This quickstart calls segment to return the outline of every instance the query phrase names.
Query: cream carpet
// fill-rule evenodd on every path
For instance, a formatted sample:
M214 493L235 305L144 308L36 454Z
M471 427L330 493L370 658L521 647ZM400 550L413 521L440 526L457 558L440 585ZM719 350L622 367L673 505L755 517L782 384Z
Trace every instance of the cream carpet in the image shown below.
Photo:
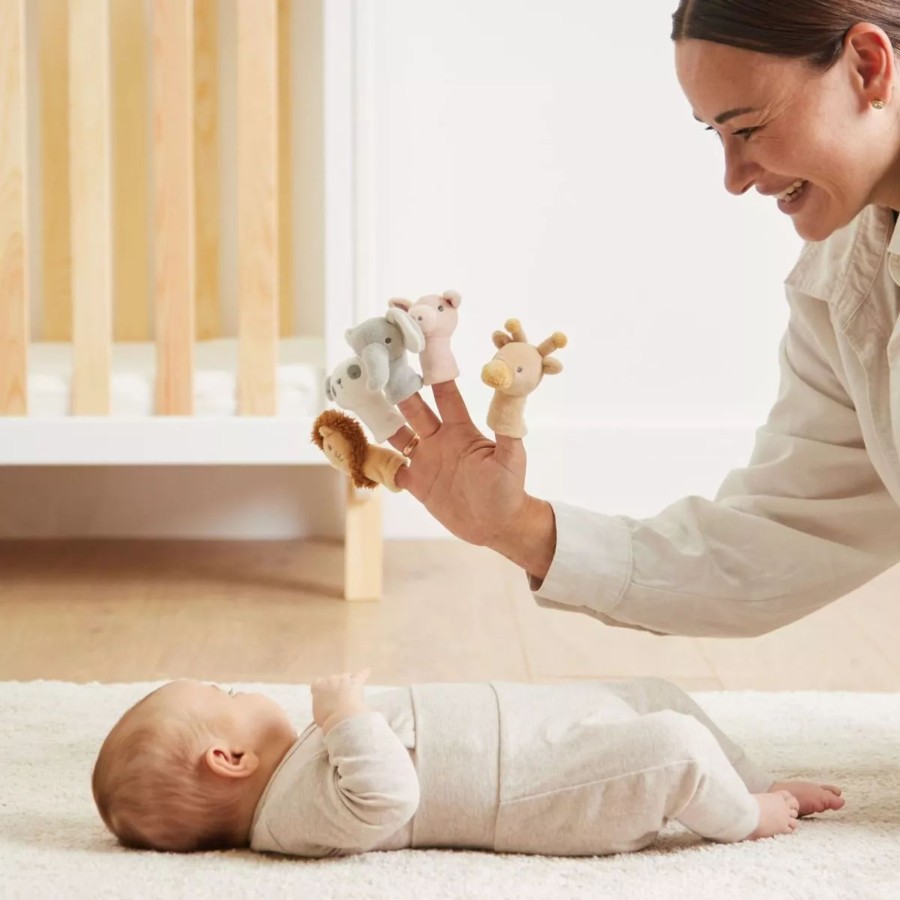
M847 805L840 813L803 822L797 835L726 846L700 842L688 832L671 826L652 850L617 857L574 859L503 856L470 852L412 851L374 854L321 862L270 858L244 851L181 856L124 851L106 833L92 806L89 783L91 766L102 736L124 709L155 685L78 685L56 682L0 683L0 731L3 755L0 774L0 898L211 898L301 898L305 900L399 900L577 898L628 900L833 898L887 900L900 897L900 695L804 693L696 693L713 718L778 775L832 781L844 786ZM308 690L302 686L259 685L301 721L308 717Z

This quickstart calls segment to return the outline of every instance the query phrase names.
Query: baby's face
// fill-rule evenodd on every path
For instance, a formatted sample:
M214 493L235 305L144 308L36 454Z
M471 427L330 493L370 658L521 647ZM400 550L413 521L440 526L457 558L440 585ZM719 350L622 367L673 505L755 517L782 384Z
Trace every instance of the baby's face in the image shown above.
M214 684L185 679L172 682L157 690L150 699L153 704L163 704L164 708L188 710L194 713L207 724L211 731L223 731L223 736L234 737L247 743L248 747L259 747L274 741L292 741L296 736L296 731L284 710L271 699L261 694L227 691Z

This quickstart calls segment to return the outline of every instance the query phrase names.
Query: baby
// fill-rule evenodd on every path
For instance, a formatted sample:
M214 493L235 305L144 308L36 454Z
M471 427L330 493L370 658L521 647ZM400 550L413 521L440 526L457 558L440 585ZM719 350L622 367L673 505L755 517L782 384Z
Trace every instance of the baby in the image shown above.
M298 735L283 709L260 694L226 692L214 685L187 680L172 681L148 695L124 714L102 744L93 774L93 794L103 821L125 846L172 852L244 847L309 858L412 847L447 847L553 855L598 855L638 850L651 844L668 820L674 819L704 838L728 842L794 832L798 817L844 806L838 787L801 782L778 782L754 766L681 689L658 679L542 686L523 684L425 684L364 696L365 672L318 679L312 685L312 722Z

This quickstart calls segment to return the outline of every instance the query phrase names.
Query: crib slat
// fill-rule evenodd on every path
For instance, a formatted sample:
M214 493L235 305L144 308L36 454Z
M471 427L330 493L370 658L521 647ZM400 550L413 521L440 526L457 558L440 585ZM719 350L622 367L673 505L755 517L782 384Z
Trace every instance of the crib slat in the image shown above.
M71 342L72 338L71 260L70 227L69 137L68 12L67 0L37 0L37 42L40 74L41 192L41 210L39 226L41 233L41 310L39 334L43 340Z
M69 44L70 64L70 159L73 323L74 360L72 394L72 407L74 415L105 415L109 413L110 391L112 295L111 154L109 6L107 0L70 0Z
M241 415L274 415L276 411L275 377L277 362L279 281L278 242L278 65L277 0L237 0L238 44L238 277L239 337L238 408Z
M195 265L193 146L193 3L185 0L154 0L153 13L154 129L154 156L156 177L155 222L156 273L154 295L156 314L156 412L161 415L191 415L193 410L193 372Z
M150 177L148 108L149 55L146 11L143 3L132 0L111 0L111 41L113 57L112 93L115 189L113 193L115 246L114 337L120 341L147 341L150 335L150 296L149 269L150 231L148 222L150 194L148 185Z
M293 215L292 150L293 144L291 128L292 119L291 108L293 102L291 36L292 27L291 16L292 0L278 0L278 46L279 174L278 190L279 206L279 311L280 333L283 337L295 334L295 319L293 295L292 249L293 245Z
M220 208L219 105L219 51L218 0L195 0L195 57L194 62L195 84L194 90L195 114L194 135L195 145L196 235L196 298L197 338L202 339L221 337L221 322L219 268Z
M28 333L26 272L25 115L24 0L0 0L0 415L24 415L27 410L26 387L26 353Z

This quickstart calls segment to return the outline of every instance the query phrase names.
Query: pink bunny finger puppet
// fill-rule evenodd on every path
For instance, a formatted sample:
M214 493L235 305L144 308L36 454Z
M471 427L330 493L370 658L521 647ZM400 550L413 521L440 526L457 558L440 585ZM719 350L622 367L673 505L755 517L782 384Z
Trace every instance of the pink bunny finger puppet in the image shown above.
M440 295L436 294L422 296L414 303L405 299L397 298L390 301L389 306L403 308L420 327L425 337L425 345L419 356L424 384L429 385L453 380L459 376L459 370L450 346L450 339L458 324L458 309L461 303L461 297L457 292L449 290Z
M327 398L343 408L356 413L372 434L376 443L383 442L405 424L405 420L396 407L389 403L380 388L370 389L364 363L360 357L354 356L342 361L325 380L325 391Z
M509 319L504 325L509 334L496 330L491 337L498 350L492 360L482 368L482 381L494 389L494 395L488 411L487 422L495 434L518 438L524 437L527 432L524 420L525 403L527 396L535 390L545 374L558 374L562 369L562 364L558 359L549 357L555 350L566 346L567 338L562 332L556 332L538 346L529 344L518 319Z

